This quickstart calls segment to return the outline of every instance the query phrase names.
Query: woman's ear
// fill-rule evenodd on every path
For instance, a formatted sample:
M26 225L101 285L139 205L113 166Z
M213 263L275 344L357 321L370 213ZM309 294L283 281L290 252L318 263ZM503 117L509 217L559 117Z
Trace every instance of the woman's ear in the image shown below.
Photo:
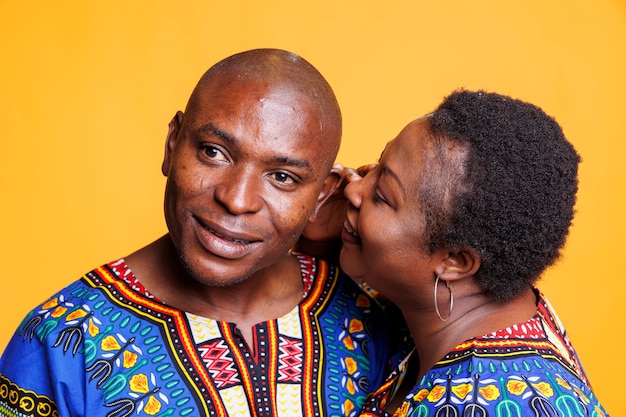
M475 275L479 268L481 263L481 259L478 251L470 247L468 247L455 252L447 252L447 255L442 256L441 261L436 271L441 279L451 281L463 279Z

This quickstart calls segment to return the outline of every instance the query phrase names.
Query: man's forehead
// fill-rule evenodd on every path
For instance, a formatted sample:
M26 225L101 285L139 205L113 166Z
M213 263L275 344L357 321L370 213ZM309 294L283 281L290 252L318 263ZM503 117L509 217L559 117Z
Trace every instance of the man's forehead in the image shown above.
M209 78L200 84L190 100L186 113L192 120L187 120L193 125L211 123L225 133L236 133L227 130L230 122L233 127L236 119L241 124L234 129L259 129L260 133L277 136L276 142L288 147L292 141L295 145L289 153L285 153L284 157L289 160L292 155L303 154L306 158L294 158L307 160L309 166L332 164L338 150L341 133L341 122L329 117L329 110L321 105L319 98L312 97L307 87L296 83L291 79L266 78L236 73L225 73ZM248 117L255 120L244 120Z
M232 78L222 78L198 87L192 95L187 106L186 113L200 111L204 111L216 106L220 103L231 101L245 102L252 105L258 105L260 109L282 112L290 118L297 112L300 117L310 117L321 118L323 109L313 101L311 97L304 92L297 86L282 82L253 79L240 79Z

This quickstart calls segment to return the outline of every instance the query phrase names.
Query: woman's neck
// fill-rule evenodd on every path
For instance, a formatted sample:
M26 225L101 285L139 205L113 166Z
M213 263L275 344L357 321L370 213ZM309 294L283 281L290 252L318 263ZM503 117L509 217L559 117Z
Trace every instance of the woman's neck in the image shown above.
M487 334L528 320L536 314L537 302L536 296L532 288L528 288L524 293L507 303L497 303L482 292L466 293L455 291L454 298L454 307L450 316L445 322L440 320L433 309L407 310L402 310L416 346L416 352L419 358L419 370L416 380L421 379L434 365L459 344L469 339Z

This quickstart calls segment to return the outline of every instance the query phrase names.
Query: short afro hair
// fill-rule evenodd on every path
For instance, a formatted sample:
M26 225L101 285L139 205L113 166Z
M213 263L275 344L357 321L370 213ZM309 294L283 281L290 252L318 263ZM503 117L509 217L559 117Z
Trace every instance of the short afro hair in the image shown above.
M450 178L451 195L434 196L428 186L420 188L420 199L424 209L427 241L431 251L444 246L454 251L470 247L479 252L482 263L475 277L493 299L500 302L510 301L536 282L542 272L558 258L573 218L578 184L577 174L580 156L567 140L557 122L535 105L495 93L460 90L450 94L428 118L432 135L440 161L435 165L452 172L439 172L441 176ZM461 166L445 155L446 151L460 146L463 151Z

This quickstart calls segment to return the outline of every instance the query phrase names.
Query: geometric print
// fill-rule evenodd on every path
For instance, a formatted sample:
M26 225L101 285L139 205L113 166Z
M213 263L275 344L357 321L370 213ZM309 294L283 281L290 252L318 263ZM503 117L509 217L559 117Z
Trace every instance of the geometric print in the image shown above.
M559 320L544 295L535 288L538 303L536 314L527 321L485 335L472 338L460 343L423 376L405 397L401 406L395 411L394 416L433 416L532 417L591 416L602 417L608 415L592 391L576 353ZM391 416L383 409L391 393L396 389L404 370L399 367L390 376L385 384L368 398L361 416ZM402 362L403 366L407 363L412 351Z
M32 403L54 415L101 417L184 416L226 417L230 415L262 417L279 416L352 416L360 409L369 391L377 386L388 372L387 361L402 335L388 323L382 308L355 283L336 268L321 260L293 252L300 265L304 296L295 308L281 317L253 325L253 346L248 346L236 325L187 313L171 307L154 297L133 274L123 259L98 267L55 294L27 315L0 359L0 415L28 415ZM1 386L10 387L11 400L2 396Z
M239 384L241 382L238 376L238 371L230 354L230 348L226 345L224 340L214 340L197 346L197 348L218 390Z
M221 337L217 321L188 313L185 313L194 341L197 344L213 339Z
M278 381L282 383L295 383L297 384L302 382L303 350L303 345L302 340L293 339L285 336L280 336L279 351Z

